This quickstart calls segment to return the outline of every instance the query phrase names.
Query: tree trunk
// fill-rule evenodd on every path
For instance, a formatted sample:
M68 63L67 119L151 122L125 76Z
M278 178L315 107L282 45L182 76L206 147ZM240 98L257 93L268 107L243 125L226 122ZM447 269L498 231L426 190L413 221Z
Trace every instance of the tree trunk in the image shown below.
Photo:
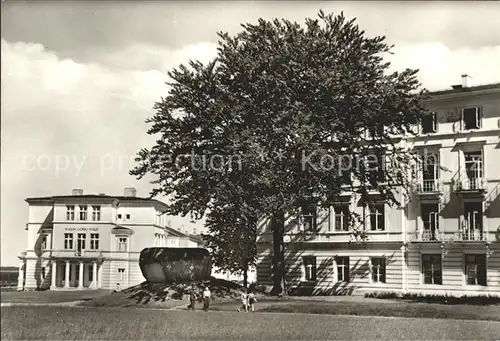
M243 285L246 290L248 286L248 267L245 267L244 271L243 272Z
M275 296L281 296L284 291L284 280L285 270L284 251L283 242L285 222L284 212L279 212L272 217L271 225L273 236L273 256L272 263L273 267L272 271L273 281L273 288L271 294Z

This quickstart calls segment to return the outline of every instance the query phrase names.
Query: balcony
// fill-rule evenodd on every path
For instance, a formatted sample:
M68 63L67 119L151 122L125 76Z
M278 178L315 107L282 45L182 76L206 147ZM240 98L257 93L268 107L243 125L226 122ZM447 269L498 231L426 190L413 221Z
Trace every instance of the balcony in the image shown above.
M443 233L438 230L423 230L416 232L414 237L412 238L414 242L440 242L444 240L444 236Z
M475 178L459 177L454 183L454 190L457 194L464 195L477 195L484 196L487 191L487 184L484 178Z
M102 251L96 250L55 250L53 251L52 252L52 257L57 258L76 258L93 259L102 258Z
M475 241L487 241L487 232L483 228L483 223L470 224L467 220L462 220L461 228L458 234L458 240L466 242Z
M417 183L415 187L415 193L420 196L430 198L435 197L437 198L443 194L443 192L442 183L438 180L440 179L425 179Z

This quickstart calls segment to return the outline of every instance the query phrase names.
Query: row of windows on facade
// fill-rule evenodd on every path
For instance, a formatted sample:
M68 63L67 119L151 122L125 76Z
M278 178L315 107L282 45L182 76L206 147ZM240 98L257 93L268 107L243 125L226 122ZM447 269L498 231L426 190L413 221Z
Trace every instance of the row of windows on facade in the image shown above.
M464 202L464 208L465 224L472 229L482 229L483 225L483 208L481 202ZM421 215L424 229L434 231L439 229L439 218L440 207L439 203L425 203L421 205ZM333 206L334 213L333 230L338 231L350 231L351 221L349 203ZM370 224L370 229L376 231L385 231L385 204L368 205L369 211L368 220ZM316 208L313 206L306 206L302 208L300 219L301 228L306 231L316 231L318 227L318 217Z
M88 206L86 205L79 205L79 220L82 221L87 221L88 219ZM75 219L75 206L73 205L67 205L66 208L66 220L70 221L74 221ZM93 204L92 209L92 221L100 221L101 219L101 207L99 206L94 206ZM122 214L118 214L116 219L122 219ZM130 218L130 214L126 214L125 216L128 221Z
M74 249L74 233L64 233L64 249L70 250ZM85 250L86 248L86 233L77 233L77 241L76 245L78 251ZM99 233L90 233L90 250L99 250ZM117 237L118 247L118 251L126 252L128 244L128 237Z
M117 269L118 275L118 277L120 281L125 279L125 268L119 268ZM88 279L89 281L93 281L93 272L91 269L92 265L88 263L89 270L87 271ZM41 271L41 275L42 279L46 279L46 268L42 266ZM77 282L79 279L79 267L75 267L75 275ZM62 277L62 281L65 281L65 271L61 271ZM69 275L69 281L73 280L72 279L72 272L70 272Z
M466 277L466 283L469 285L476 285L487 286L487 277L486 256L482 254L466 254L464 262L464 273ZM422 257L422 265L421 270L424 284L432 284L443 285L442 255L438 254L424 254ZM372 257L370 261L371 282L376 283L387 283L386 278L386 261L384 257ZM350 282L350 270L349 257L335 257L336 276L338 282ZM315 256L303 256L304 276L304 280L309 281L317 281L317 268Z
M459 120L461 130L473 130L482 128L482 108L478 106L474 107L463 108L461 113L460 122ZM421 130L423 134L438 133L438 126L439 118L437 112L431 112L423 117L421 124Z
M356 155L350 158L348 157L342 159L341 176L342 183L349 185L352 180L352 168L359 168L359 174L367 180L372 180L376 182L382 182L386 181L387 166L390 164L390 160L386 160L384 155L375 155L363 157ZM434 181L439 179L440 163L438 152L434 152L428 153L426 150L425 154L420 155L420 168L423 181L425 185L433 186L428 190L436 190L437 186ZM482 179L484 174L483 163L483 154L480 149L475 151L467 151L463 153L464 157L464 166L459 167L465 170L465 174L468 179ZM364 158L364 162L359 160Z

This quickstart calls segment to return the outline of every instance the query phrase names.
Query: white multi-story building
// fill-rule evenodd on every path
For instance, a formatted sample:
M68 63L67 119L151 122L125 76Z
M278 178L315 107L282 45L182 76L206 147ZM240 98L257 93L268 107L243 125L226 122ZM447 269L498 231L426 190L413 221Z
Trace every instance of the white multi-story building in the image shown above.
M95 289L99 288L110 289L116 287L117 283L123 288L138 284L145 280L139 267L139 255L144 248L157 246L168 247L200 247L200 241L166 225L169 220L163 212L166 204L154 199L137 197L135 188L126 188L123 196L97 195L83 194L83 190L73 190L72 195L30 198L25 200L29 205L29 218L26 228L28 232L28 248L19 256L21 263L19 269L18 290L55 289Z
M465 83L448 90L433 92L428 104L431 114L423 120L419 136L402 138L401 143L420 151L426 166L419 170L411 190L411 199L401 209L390 207L383 201L367 207L360 203L358 194L346 192L326 210L304 207L300 217L290 217L285 237L286 281L291 289L304 294L350 294L356 291L390 291L419 293L478 294L500 295L500 84L469 87ZM260 284L271 285L272 235L268 224L263 222L258 241L257 279ZM365 218L363 226L369 239L365 242L353 242L347 217L353 210Z

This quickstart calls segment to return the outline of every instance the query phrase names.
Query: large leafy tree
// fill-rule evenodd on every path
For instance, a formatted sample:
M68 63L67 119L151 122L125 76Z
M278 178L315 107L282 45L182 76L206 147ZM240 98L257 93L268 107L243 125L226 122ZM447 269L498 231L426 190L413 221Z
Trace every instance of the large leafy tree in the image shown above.
M260 19L257 24L245 24L236 36L219 32L218 57L207 65L191 60L188 66L182 65L168 73L171 80L169 94L155 105L157 112L149 121L152 125L147 134L159 135L155 146L138 152L139 163L130 173L139 177L149 174L155 175L153 195L161 193L170 197L169 214L195 213L200 216L208 212L216 211L220 202L226 202L227 192L235 197L258 198L253 207L267 221L272 232L274 293L279 294L283 291L285 221L287 216L297 214L297 208L307 200L309 204L327 207L347 186L358 193L365 202L371 202L370 190L377 190L382 198L392 205L401 205L397 192L410 187L409 168L413 155L394 137L406 135L420 119L425 110L423 104L424 94L416 77L417 71L408 69L401 72L389 72L389 63L382 58L392 52L384 37L366 37L353 20L346 20L343 14L335 16L320 12L318 19L306 19L305 26L285 20L268 21ZM383 155L390 155L390 166L386 169L383 181L364 161L375 154L380 165ZM350 176L344 176L347 168Z

